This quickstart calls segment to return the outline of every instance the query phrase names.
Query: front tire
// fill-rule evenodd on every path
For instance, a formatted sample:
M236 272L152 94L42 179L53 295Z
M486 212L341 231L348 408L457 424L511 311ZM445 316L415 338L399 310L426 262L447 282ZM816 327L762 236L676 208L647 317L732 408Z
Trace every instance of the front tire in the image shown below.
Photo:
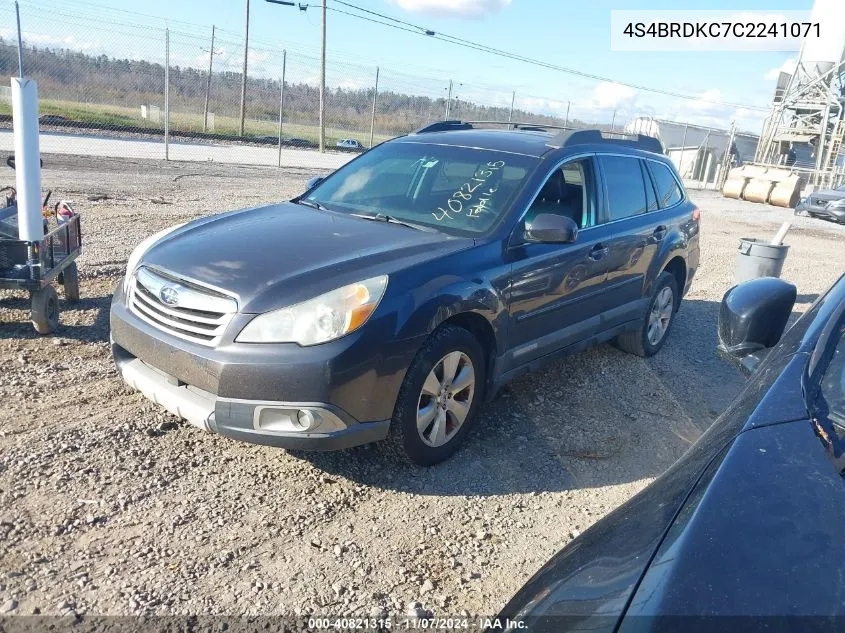
M680 296L675 277L667 272L663 272L657 279L647 307L643 323L637 331L620 334L616 339L616 345L625 352L644 357L649 357L657 353L663 346L667 338L680 302Z
M424 466L434 465L447 459L458 449L476 418L483 398L486 377L484 351L475 337L467 330L454 326L444 326L433 333L426 341L409 367L400 390L390 427L387 449L402 460Z

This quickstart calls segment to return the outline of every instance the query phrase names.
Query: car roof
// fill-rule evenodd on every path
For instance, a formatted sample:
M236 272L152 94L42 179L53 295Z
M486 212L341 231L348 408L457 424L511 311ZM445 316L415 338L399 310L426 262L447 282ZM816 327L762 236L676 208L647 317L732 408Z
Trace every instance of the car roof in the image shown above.
M494 129L468 129L421 133L415 133L395 139L390 142L399 142L429 144L446 145L512 152L530 156L541 157L553 150L547 145L552 136L549 132L498 130Z
M637 141L616 140L615 138L604 138L598 130L567 131L554 133L543 130L472 128L468 129L451 129L431 131L421 131L397 138L388 142L431 144L463 147L515 153L540 158L551 156L557 157L576 152L615 153L623 153L669 160L664 154L644 149L649 146L638 147L637 142L642 143L642 137ZM649 140L659 143L654 138Z

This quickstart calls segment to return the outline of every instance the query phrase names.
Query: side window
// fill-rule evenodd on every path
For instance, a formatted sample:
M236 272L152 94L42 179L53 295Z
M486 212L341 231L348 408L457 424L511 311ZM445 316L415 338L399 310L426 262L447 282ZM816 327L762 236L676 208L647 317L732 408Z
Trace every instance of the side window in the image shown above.
M598 159L602 167L607 193L607 221L612 221L634 216L644 213L648 207L647 203L645 185L639 159L633 157L600 155Z
M683 196L682 192L676 180L669 167L661 163L650 161L648 165L652 175L655 187L657 191L659 206L665 208L676 204L682 200Z
M541 213L561 215L572 218L580 229L595 225L595 182L592 159L585 158L566 163L551 174L534 200L526 216L527 221Z

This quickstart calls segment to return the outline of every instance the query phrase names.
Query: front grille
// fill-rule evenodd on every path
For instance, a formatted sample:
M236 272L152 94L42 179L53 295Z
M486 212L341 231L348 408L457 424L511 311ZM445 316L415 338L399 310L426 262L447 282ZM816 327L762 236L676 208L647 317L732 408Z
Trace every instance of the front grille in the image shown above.
M133 313L146 322L172 335L204 345L213 346L218 343L225 329L237 311L237 303L234 298L201 287L186 281L142 267L135 274L130 283L127 304Z

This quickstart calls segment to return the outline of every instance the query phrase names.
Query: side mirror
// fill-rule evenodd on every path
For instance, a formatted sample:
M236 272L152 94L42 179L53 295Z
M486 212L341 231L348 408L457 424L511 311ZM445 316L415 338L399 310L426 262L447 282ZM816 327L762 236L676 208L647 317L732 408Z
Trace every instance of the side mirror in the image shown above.
M551 243L570 243L576 241L578 230L577 224L569 217L552 214L541 213L525 223L524 238L528 242Z
M719 353L735 364L747 375L753 372L768 353L780 340L791 313L797 294L796 286L778 278L766 277L744 282L730 289L724 296L721 304L718 322Z
M324 177L314 176L308 180L306 187L306 191L310 191L324 180Z

